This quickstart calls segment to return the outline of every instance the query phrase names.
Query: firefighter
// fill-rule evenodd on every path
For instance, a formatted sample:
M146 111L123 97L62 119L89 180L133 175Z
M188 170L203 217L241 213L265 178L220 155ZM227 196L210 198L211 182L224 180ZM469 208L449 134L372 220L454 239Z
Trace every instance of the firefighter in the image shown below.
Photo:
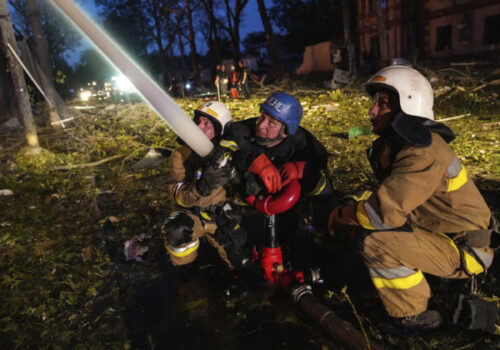
M202 158L194 152L186 145L181 145L173 153L171 157L171 172L168 184L168 190L172 196L175 204L175 211L160 224L166 249L174 266L187 265L196 259L201 238L205 238L214 247L230 269L238 268L243 263L241 253L246 240L246 233L240 226L225 206L226 192L224 186L231 177L231 169L228 165L220 167ZM194 112L194 121L207 137L216 145L225 129L232 119L229 111L222 102L207 102L198 107Z
M324 210L330 202L332 197L332 187L326 175L327 159L327 153L324 147L310 132L299 126L302 118L302 108L300 103L295 97L283 92L274 92L260 106L260 116L232 123L225 134L220 144L234 151L232 158L232 163L239 172L241 180L237 186L243 198L265 194L275 195L291 181L296 179L300 182L302 196L313 199L313 211L316 207L317 218L321 215L322 209L325 222L331 209ZM297 217L288 216L283 213L276 216L278 231L297 230ZM258 233L253 230L249 230L249 235Z
M485 272L492 262L493 252L489 246L491 233L489 229L491 213L483 198L449 143L456 137L447 126L434 121L433 104L433 91L427 79L416 70L407 65L395 64L382 69L369 79L365 85L365 90L375 101L369 111L373 132L379 136L368 150L368 158L380 185L373 193L367 191L349 204L338 206L331 212L329 222L330 234L340 233L342 225L355 226L350 235L357 243L374 285L391 320L390 324L394 330L406 333L437 328L442 321L438 311L426 309L431 292L424 273L446 278L464 278Z

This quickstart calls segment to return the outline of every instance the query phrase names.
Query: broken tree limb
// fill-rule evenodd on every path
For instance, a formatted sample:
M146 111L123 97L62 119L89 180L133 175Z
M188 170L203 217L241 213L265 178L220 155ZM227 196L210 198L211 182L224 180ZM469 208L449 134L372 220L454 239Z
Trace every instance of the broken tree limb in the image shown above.
M495 79L497 80L490 81L478 86L471 90L473 92L480 90L488 86L499 86L500 84L500 79Z
M298 301L298 302L304 312L310 317L315 320L333 337L340 342L346 349L359 350L369 349L370 350L381 350L382 348L378 343L370 342L365 338L364 335L356 329L348 322L338 317L334 312L324 305L319 302L312 294L303 294Z
M435 120L439 122L452 120L459 119L466 117L471 115L471 113L467 113L467 114L460 115L452 117L440 119L439 120Z
M59 166L54 169L56 170L69 170L73 169L78 168L92 167L97 166L115 159L123 157L125 155L114 155L116 156L109 157L95 162L80 164L72 164L63 166Z

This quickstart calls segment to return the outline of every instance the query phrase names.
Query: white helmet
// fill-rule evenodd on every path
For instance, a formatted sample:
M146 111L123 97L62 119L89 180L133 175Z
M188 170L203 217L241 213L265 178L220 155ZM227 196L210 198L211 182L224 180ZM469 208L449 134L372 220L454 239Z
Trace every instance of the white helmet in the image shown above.
M433 90L428 80L418 71L408 66L402 65L391 65L380 70L367 81L364 85L366 92L373 97L381 88L389 89L398 93L400 102L400 107L405 114L424 118L434 120L433 103Z
M194 110L195 119L201 116L207 117L211 120L218 123L221 128L221 135L224 130L224 128L228 123L232 121L231 113L222 102L216 101L210 101L212 102L207 102L197 107L195 111Z

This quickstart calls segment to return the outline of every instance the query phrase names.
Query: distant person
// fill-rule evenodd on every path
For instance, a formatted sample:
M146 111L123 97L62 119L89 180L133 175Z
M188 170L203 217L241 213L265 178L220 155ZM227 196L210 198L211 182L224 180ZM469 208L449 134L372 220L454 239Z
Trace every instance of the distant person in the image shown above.
M243 92L244 93L246 98L250 98L249 79L250 78L248 70L245 63L244 62L240 60L238 63L239 69L239 80L240 88Z
M228 89L228 85L229 81L226 69L226 66L223 64L221 64L220 67L218 78L220 93L221 98L223 98L227 97Z

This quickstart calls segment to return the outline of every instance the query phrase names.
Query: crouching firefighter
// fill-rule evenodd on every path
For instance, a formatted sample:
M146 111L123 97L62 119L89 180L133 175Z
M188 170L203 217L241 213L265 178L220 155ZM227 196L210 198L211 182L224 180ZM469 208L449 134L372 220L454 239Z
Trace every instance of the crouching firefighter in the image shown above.
M234 170L228 163L222 167L211 157L218 152L213 152L203 159L187 146L183 144L172 153L171 160L171 171L168 185L168 189L175 203L175 211L160 224L166 249L174 266L186 265L194 261L197 256L201 238L205 238L217 251L220 256L230 269L238 268L244 259L243 250L246 240L246 232L239 226L238 221L232 214L229 205L225 205L226 193L224 186L231 178ZM208 102L198 107L194 112L194 121L203 132L216 146L225 128L232 119L229 110L220 102Z
M432 88L427 79L416 70L409 66L396 64L382 69L369 79L365 86L366 91L375 101L369 112L373 132L379 136L368 150L368 157L374 172L379 181L379 187L372 193L367 192L353 203L336 207L330 215L329 224L330 234L335 235L340 225L351 225L356 227L352 232L352 239L357 243L374 285L387 312L394 322L390 322L397 330L409 333L413 331L437 328L441 322L441 315L436 311L426 309L431 292L424 273L446 278L466 278L484 274L493 261L493 251L490 247L490 227L491 211L449 143L456 137L447 126L434 121Z

